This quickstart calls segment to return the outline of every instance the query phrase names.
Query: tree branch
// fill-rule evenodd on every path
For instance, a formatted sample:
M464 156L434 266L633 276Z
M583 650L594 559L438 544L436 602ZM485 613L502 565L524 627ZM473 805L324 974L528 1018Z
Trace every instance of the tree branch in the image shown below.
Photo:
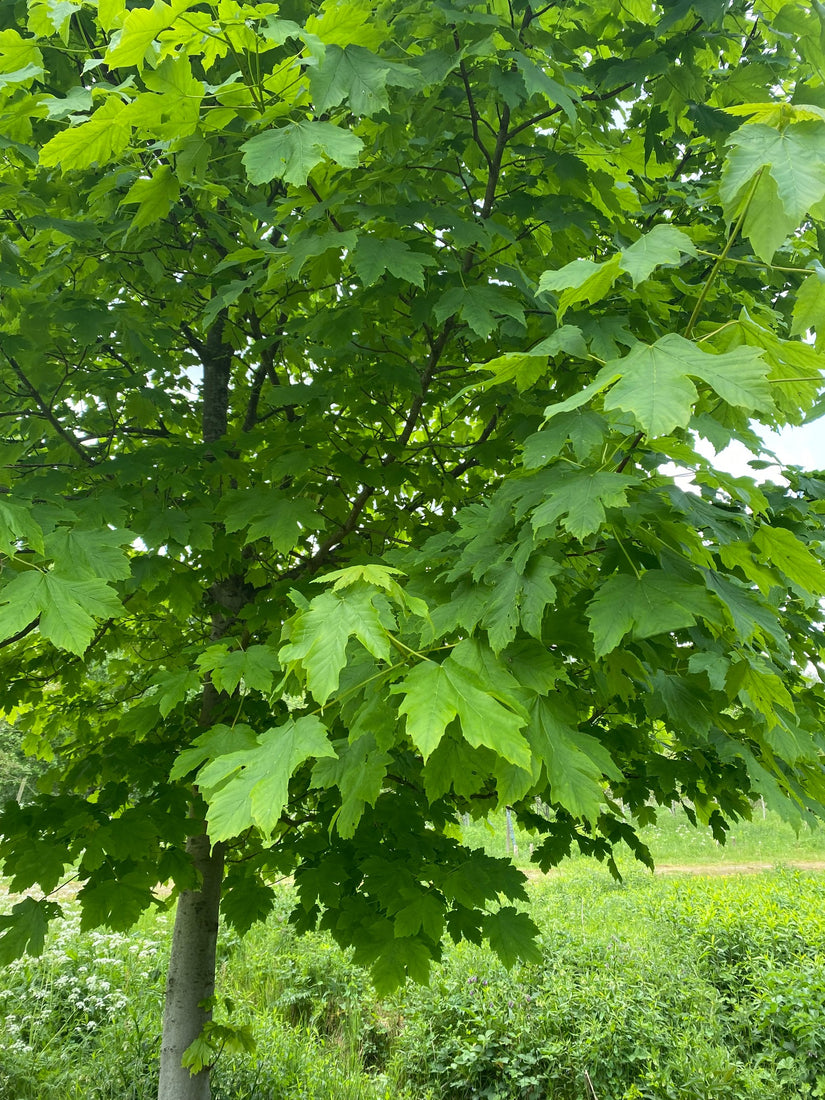
M582 102L603 102L612 98L631 87L635 87L639 81L629 81L605 93L587 93L581 97ZM519 125L512 130L508 136L512 137L544 120L557 114L564 110L561 105L557 105ZM659 78L658 73L643 83L649 83Z
M0 642L0 649L4 648L13 644L25 637L35 629L39 625L40 617L39 614L29 625L10 637Z
M488 168L492 170L492 157L480 137L479 124L479 115L475 103L469 80L469 76L463 60L459 64L459 70L464 87L470 113L470 119L474 141L487 162ZM456 53L460 53L461 47L457 30L453 30L453 37Z
M63 426L37 390L28 379L16 359L3 350L3 354L6 359L19 379L25 386L36 403L41 413L65 442L75 451L88 466L96 466L95 461L74 435Z

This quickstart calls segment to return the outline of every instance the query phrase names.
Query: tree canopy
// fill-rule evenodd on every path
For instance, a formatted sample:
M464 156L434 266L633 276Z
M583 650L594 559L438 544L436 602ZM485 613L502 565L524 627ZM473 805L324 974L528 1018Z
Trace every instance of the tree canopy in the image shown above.
M760 430L816 418L825 338L825 86L825 18L819 5L773 0L570 0L533 7L518 0L205 2L199 0L10 0L0 8L0 555L0 709L25 730L28 748L57 762L37 799L2 813L0 850L14 890L54 890L70 868L80 879L84 925L129 926L155 899L159 881L196 895L202 881L192 847L205 827L212 852L220 847L224 918L242 930L269 911L274 876L294 875L299 927L323 924L388 988L408 975L423 980L444 936L488 939L506 962L534 952L520 871L461 844L455 817L510 805L538 833L536 859L546 869L576 848L611 863L617 843L650 860L636 827L680 801L719 835L759 797L798 820L824 812L822 646L824 478L794 468L764 482L724 472L709 455L738 440L763 460ZM23 900L3 922L0 957L39 947L58 902Z

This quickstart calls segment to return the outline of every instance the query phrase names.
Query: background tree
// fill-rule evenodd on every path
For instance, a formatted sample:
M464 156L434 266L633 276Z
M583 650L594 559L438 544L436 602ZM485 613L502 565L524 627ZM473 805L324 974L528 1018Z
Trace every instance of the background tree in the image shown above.
M816 416L822 358L804 334L822 329L825 283L817 258L825 182L825 100L820 9L737 0L526 5L520 2L240 3L13 0L0 8L1 280L0 389L4 483L0 503L0 706L61 761L60 790L2 814L2 855L14 890L54 890L70 869L82 880L83 925L129 926L168 880L178 896L161 1059L161 1098L207 1097L217 907L241 931L268 912L273 875L294 874L299 927L327 926L385 986L426 975L443 937L487 938L506 961L532 954L532 924L517 907L524 879L510 864L464 848L451 832L457 814L508 805L543 835L535 857L546 868L577 847L609 862L617 842L650 859L635 827L655 816L652 804L683 802L720 837L756 795L798 817L822 812L822 691L809 673L821 656L821 479L791 469L780 486L726 474L704 455L736 439L760 454L759 430ZM6 919L1 954L39 949L57 902L23 900ZM554 809L549 820L532 812L537 795Z

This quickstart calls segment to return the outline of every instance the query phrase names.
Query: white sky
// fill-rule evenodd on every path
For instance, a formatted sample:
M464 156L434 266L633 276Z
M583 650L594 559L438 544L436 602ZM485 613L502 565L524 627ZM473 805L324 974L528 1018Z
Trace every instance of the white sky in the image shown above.
M763 437L767 448L774 452L782 465L797 465L809 470L825 470L825 418L811 424L795 427L787 427L778 432L764 432ZM743 445L734 443L714 458L714 463L733 474L755 476L757 480L776 479L776 471L770 469L754 471L747 464L754 456ZM713 449L699 445L699 450L713 458Z

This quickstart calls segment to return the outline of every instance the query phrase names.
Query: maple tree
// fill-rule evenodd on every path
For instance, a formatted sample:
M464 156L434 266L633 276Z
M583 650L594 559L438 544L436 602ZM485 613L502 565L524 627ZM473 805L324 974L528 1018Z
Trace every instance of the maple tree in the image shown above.
M42 887L1 919L0 958L40 948L65 874L78 876L84 926L129 927L169 881L178 900L161 1057L161 1099L208 1097L209 1060L229 1032L210 1019L218 911L241 932L269 911L274 877L294 875L298 927L326 926L387 989L408 976L424 980L445 936L488 940L505 961L536 956L520 871L461 843L455 818L509 805L538 835L535 859L546 869L576 848L611 863L618 843L650 862L637 828L677 801L719 835L759 797L796 819L823 813L821 647L823 478L792 468L777 483L728 474L706 456L737 440L761 458L760 430L817 417L825 318L825 87L821 8L772 0L647 0L529 5L516 0L286 3L11 0L0 8L0 455L0 708L55 767L35 800L2 812L0 851L14 892Z

